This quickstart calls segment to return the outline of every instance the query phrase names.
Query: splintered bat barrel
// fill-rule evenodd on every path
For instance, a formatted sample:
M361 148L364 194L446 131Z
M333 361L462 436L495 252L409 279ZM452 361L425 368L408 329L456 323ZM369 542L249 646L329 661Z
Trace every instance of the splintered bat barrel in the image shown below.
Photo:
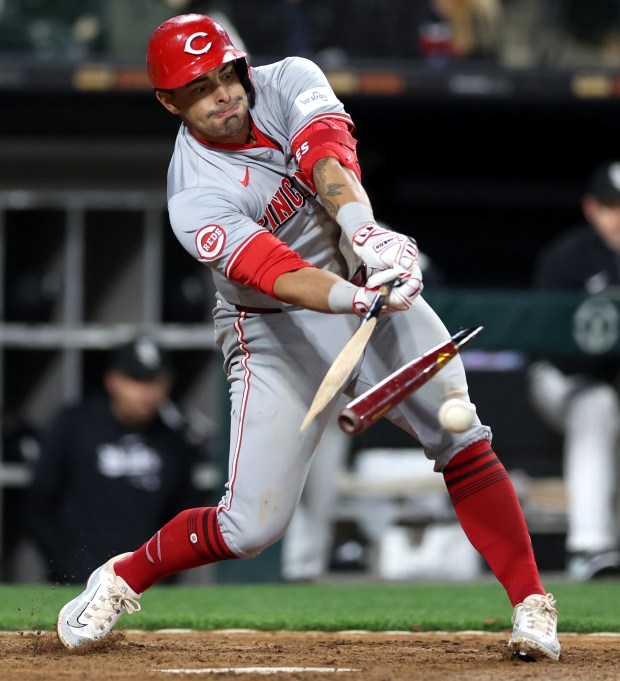
M462 330L452 336L450 340L440 344L408 363L344 407L339 413L338 422L341 429L346 433L354 435L364 431L401 402L410 394L418 389L434 376L437 372L459 352L462 347L481 331L483 327L477 327L472 329Z

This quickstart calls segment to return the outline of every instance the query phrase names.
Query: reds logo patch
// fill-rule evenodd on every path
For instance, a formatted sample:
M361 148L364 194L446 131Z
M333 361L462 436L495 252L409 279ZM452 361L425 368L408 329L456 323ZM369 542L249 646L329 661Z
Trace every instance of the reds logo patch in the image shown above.
M217 258L223 250L226 240L226 235L222 227L214 224L203 226L197 233L195 243L199 259L205 261L211 261Z

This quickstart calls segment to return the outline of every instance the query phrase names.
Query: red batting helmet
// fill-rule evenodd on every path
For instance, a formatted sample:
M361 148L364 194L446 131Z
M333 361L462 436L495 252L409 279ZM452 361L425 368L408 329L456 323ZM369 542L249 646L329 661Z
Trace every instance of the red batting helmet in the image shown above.
M174 17L164 22L153 33L147 46L147 59L148 75L155 89L174 89L190 82L209 70L238 59L246 59L246 53L235 48L223 27L208 16L197 14L187 14Z

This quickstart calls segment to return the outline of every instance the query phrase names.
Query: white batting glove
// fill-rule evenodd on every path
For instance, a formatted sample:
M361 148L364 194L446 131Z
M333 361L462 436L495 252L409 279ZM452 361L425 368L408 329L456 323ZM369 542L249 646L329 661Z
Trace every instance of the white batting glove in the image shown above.
M381 312L382 315L390 312L406 310L410 308L414 300L421 292L423 287L421 273L416 265L416 273L392 268L375 272L364 286L358 287L346 281L338 282L333 286L329 296L329 306L332 312L342 313L353 312L361 318L365 317L382 285L397 278L399 279L394 286Z
M412 276L416 277L418 272L415 268L417 263L418 251L416 242L409 237L384 228L377 225L371 208L366 204L354 201L346 204L339 209L336 219L350 243L355 254L371 269L385 270L393 268L409 271Z
M419 296L423 289L422 273L417 263L414 263L412 271L395 268L371 272L371 276L367 280L365 289L377 291L379 287L388 281L397 280L390 293L386 303L387 311L403 311L409 309L415 299Z
M415 274L415 268L417 264L418 250L416 242L409 237L383 228L371 223L358 228L353 234L351 242L354 251L370 268L384 270L392 268L409 271L411 275Z

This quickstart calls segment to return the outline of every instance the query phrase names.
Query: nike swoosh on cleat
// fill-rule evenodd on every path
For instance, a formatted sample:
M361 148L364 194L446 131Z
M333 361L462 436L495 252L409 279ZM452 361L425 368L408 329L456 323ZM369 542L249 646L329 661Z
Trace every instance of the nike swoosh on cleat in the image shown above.
M84 612L88 606L87 603L82 609L76 617L75 612L69 616L66 620L67 624L71 627L76 628L82 628L87 626L87 624L80 622L79 618Z
M238 181L245 187L247 187L249 183L249 167L246 167L245 175L243 179Z

